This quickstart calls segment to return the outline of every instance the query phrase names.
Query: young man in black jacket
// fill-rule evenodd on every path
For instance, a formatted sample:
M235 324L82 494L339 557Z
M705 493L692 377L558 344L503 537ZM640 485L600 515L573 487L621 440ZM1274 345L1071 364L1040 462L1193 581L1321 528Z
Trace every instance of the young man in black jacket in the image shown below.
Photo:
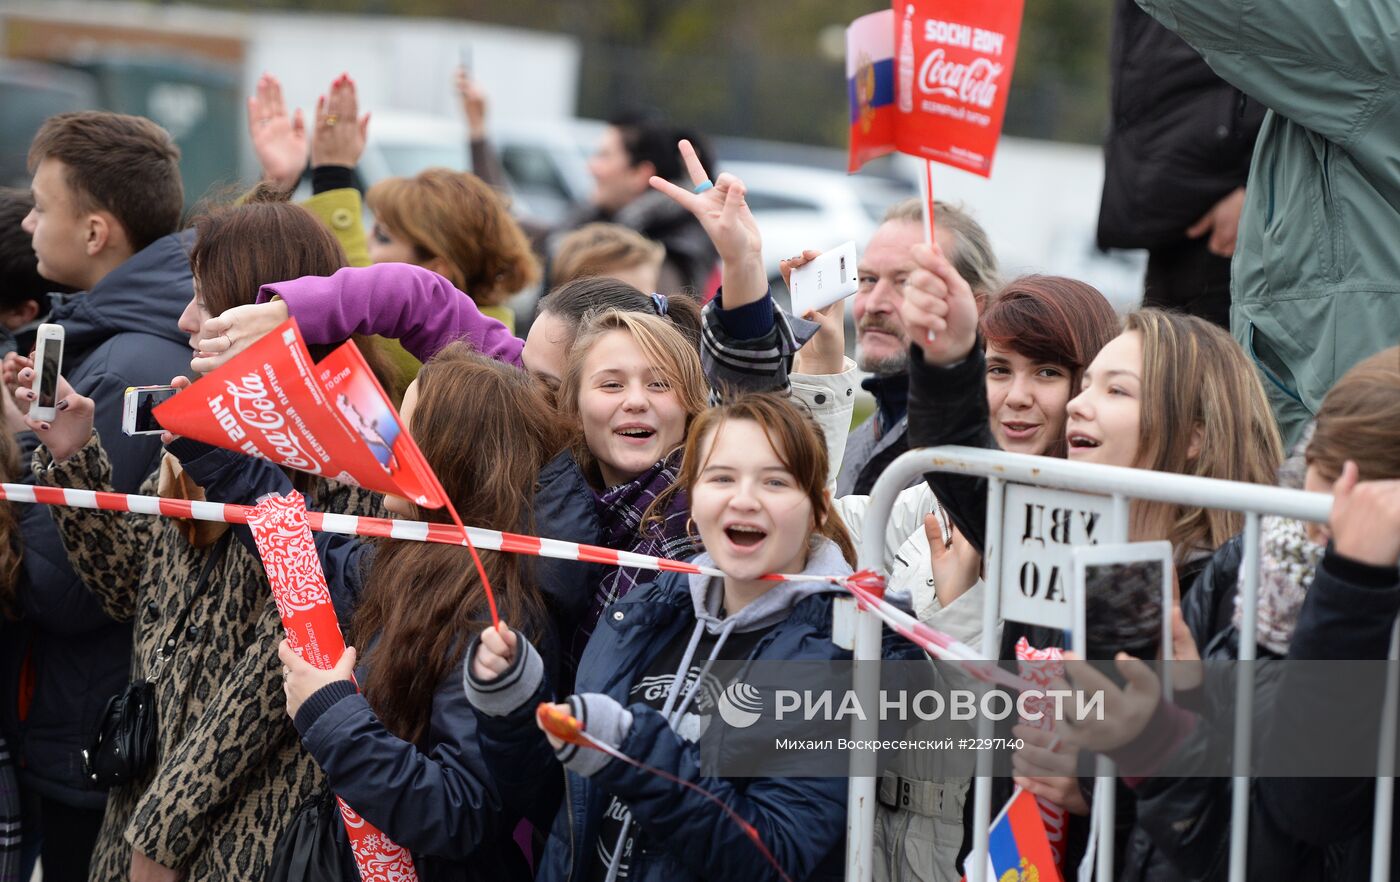
M34 208L25 218L42 277L81 291L55 307L47 320L65 327L63 375L77 392L96 401L96 426L112 461L114 490L133 493L156 467L162 450L154 436L128 437L120 430L123 392L127 386L161 384L188 371L190 349L176 323L194 293L185 240L176 234L184 207L178 150L166 131L145 118L101 112L78 112L51 117L39 130L29 152ZM27 637L4 647L0 668L12 682L24 669L37 677L22 725L13 706L0 710L19 731L14 748L22 763L21 787L39 800L44 879L86 881L89 856L101 822L105 793L86 788L80 758L108 699L127 683L131 649L130 624L113 620L76 576L46 507L35 504L20 511L25 565L18 599ZM17 353L6 357L4 375L12 383L20 365ZM19 436L27 461L37 443L30 432Z

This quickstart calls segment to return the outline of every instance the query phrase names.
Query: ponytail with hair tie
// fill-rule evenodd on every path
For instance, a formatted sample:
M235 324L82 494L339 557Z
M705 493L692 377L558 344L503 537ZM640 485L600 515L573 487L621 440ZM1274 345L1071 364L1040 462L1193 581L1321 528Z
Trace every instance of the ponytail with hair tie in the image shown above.
M668 311L668 299L666 295L654 292L650 294L658 316L666 316Z

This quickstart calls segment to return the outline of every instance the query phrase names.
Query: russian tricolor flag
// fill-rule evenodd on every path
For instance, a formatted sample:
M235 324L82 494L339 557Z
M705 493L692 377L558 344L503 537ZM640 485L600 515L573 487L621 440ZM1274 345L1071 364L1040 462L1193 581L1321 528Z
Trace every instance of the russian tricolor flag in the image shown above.
M1012 798L992 823L989 834L988 881L1008 879L1014 882L1060 882L1061 878L1055 863L1036 799L1030 792L1018 788Z
M850 115L849 171L856 172L866 161L894 151L896 118L894 50L895 24L893 9L886 10L859 17L848 27L846 69Z

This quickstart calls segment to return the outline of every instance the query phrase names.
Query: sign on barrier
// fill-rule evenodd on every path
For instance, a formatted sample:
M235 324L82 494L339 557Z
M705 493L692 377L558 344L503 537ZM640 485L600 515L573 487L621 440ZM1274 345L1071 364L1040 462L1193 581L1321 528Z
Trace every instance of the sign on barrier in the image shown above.
M1073 551L1076 546L1091 546L1113 538L1113 500L1108 497L1009 483L1005 491L1004 515L1001 527L1003 556L1000 598L1002 618L1022 622L1064 629L1072 628L1073 620L1069 597L1073 566Z

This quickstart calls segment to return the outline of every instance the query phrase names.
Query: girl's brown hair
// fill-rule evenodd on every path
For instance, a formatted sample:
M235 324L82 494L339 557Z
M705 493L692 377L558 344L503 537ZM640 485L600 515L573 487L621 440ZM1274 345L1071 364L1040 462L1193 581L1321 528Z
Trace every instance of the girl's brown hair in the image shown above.
M437 258L444 265L440 273L481 306L494 306L539 279L539 269L525 234L510 214L506 202L496 190L473 174L432 167L411 178L389 178L374 184L366 194L366 203L379 222L413 246L422 264Z
M18 619L17 593L22 559L22 547L19 518L12 502L0 500L0 619ZM11 433L0 433L0 479L7 482L17 480L21 468L19 447Z
M540 300L539 309L541 314L548 313L562 320L576 336L589 319L609 310L659 316L660 301L627 283L607 277L590 276L574 280L557 288ZM701 305L693 298L682 293L665 298L665 317L695 350L699 352L702 330Z
M197 294L212 317L235 307L254 303L261 286L308 276L330 276L347 265L346 256L337 238L319 219L303 208L285 201L286 196L261 185L244 204L214 209L195 220L196 239L190 255L191 269L197 283ZM358 335L353 338L378 381L396 402L402 393L400 374L373 338ZM339 344L308 346L311 355L318 361Z
M455 344L439 352L418 374L418 400L411 418L411 433L465 523L496 530L535 533L532 514L535 484L542 468L568 441L541 389L525 373L475 354L462 344ZM469 636L489 621L484 589L466 547L389 539L378 547L352 627L357 639L376 638L363 690L377 715L398 736L420 745L430 720L433 695L464 654ZM501 618L536 638L542 635L530 626L544 622L545 605L535 581L530 557L484 550L479 553L494 592ZM413 518L442 523L450 521L444 509L416 509ZM463 443L463 419L470 415L471 439Z
M1400 345L1382 351L1364 360L1349 370L1326 395L1316 417L1316 427L1306 452L1307 463L1317 468L1322 477L1332 482L1339 478L1346 460L1356 461L1360 479L1369 481L1400 479Z
M1120 321L1108 302L1098 290L1082 282L1060 276L1028 275L1012 281L995 294L980 321L980 329L988 345L1015 352L1038 363L1059 365L1069 372L1071 396L1079 390L1084 370L1105 344L1120 332ZM1046 451L1047 455L1065 457L1065 439L1059 438Z
M704 447L728 421L746 420L757 424L764 433L776 455L807 496L812 506L813 532L834 542L850 566L856 566L856 553L852 539L838 512L833 508L826 484L829 465L827 445L822 431L815 421L788 397L773 393L749 393L729 402L707 409L693 420L690 426L676 483L652 503L644 520L650 523L666 510L676 492L691 493L712 451Z
M1226 331L1198 317L1154 309L1141 309L1126 316L1124 331L1142 335L1143 366L1138 465L1143 469L1270 485L1283 458L1281 440L1256 370L1236 341ZM1197 552L1213 550L1243 528L1243 514L1174 504L1141 503L1134 507L1134 534L1171 540L1180 562ZM1191 452L1193 444L1199 445L1194 457Z
M581 423L579 404L584 364L595 342L611 332L629 333L651 365L674 389L687 416L687 431L692 420L707 408L708 388L697 352L670 322L659 316L613 310L608 310L585 320L572 346L562 383L558 391L558 410L578 429ZM596 473L596 461L588 449L580 431L576 431L575 456L588 473Z

